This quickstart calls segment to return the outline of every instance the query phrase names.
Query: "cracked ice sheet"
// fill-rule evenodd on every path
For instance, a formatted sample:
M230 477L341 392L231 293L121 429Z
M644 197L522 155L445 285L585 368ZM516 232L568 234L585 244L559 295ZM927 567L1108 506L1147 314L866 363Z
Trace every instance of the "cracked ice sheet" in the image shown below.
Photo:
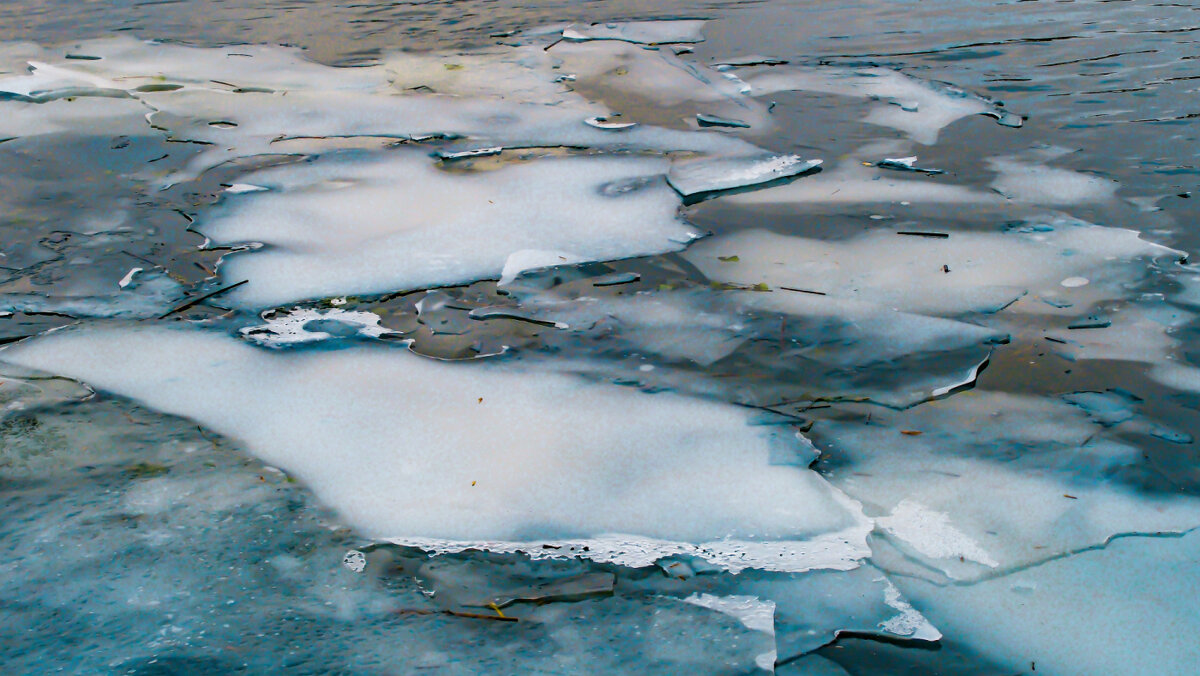
M226 297L245 306L265 307L308 298L425 288L499 277L511 255L528 250L558 250L579 260L608 260L678 250L700 235L677 217L679 199L660 177L667 167L665 160L627 157L552 158L488 171L454 174L437 169L423 153L397 150L380 157L330 159L251 174L245 180L272 190L233 196L196 226L216 243L263 242L267 249L226 257L219 271L226 280L251 282Z
M941 129L961 118L981 114L996 117L1008 126L1020 126L1020 118L998 106L993 102L950 85L922 80L887 68L797 67L772 67L762 74L746 77L754 96L759 97L782 91L810 91L882 100L864 119L866 123L892 128L903 132L920 144L935 145Z
M1142 258L1183 256L1180 252L1142 240L1135 231L1097 226L1068 219L1055 219L1015 231L999 233L953 232L946 238L903 236L887 230L874 230L847 240L830 241L781 235L759 230L749 230L703 241L688 249L684 256L710 278L732 284L799 287L836 297L868 301L903 311L948 316L972 312L995 313L1028 293L1084 308L1099 300L1123 298L1129 293L1123 286L1146 277L1147 267ZM737 262L719 259L737 255ZM776 292L772 298L786 298Z
M1034 662L1039 673L1135 674L1140 673L1191 674L1200 660L1200 644L1194 639L1200 631L1200 616L1195 611L1195 600L1200 592L1200 574L1195 564L1200 555L1200 533L1193 532L1182 537L1130 537L1115 540L1102 549L1087 551L974 584L938 586L918 579L896 578L896 583L908 597L948 635L995 661L1010 673L1023 672Z
M1005 334L967 323L898 312L868 303L801 294L784 290L768 293L741 291L688 290L595 297L514 289L510 291L530 317L564 326L543 339L558 349L577 349L582 342L590 350L619 361L637 357L640 370L621 374L651 386L677 388L693 392L711 392L713 381L669 369L646 368L647 364L709 367L734 354L755 364L753 371L773 374L772 379L758 379L757 391L770 388L779 400L798 396L796 383L803 383L800 391L830 396L865 397L888 406L909 406L962 383L990 353L991 346ZM734 390L744 387L741 383L725 385Z
M832 483L863 503L867 514L877 519L877 528L907 556L927 567L920 574L875 546L876 564L926 576L935 569L956 580L977 580L1105 543L1116 534L1132 532L1181 532L1200 525L1200 502L1192 498L1154 496L1129 485L1142 470L1140 451L1109 434L1083 410L1063 401L976 390L902 411L872 410L871 422L821 421L817 443L839 463L825 473ZM900 434L902 429L920 434Z
M98 61L59 60L54 65L41 62L32 75L0 78L0 89L17 95L59 87L59 94L135 97L126 103L142 102L153 124L166 130L176 139L212 144L177 181L229 159L272 152L271 142L279 138L373 136L402 139L458 134L505 147L560 146L751 153L757 148L721 133L681 131L642 126L617 132L591 128L583 120L610 112L553 81L561 74L544 54L536 61L523 49L464 56L460 65L453 56L397 56L377 67L335 68L309 62L296 50L280 48L192 48L119 40L83 44L105 57ZM692 91L698 79L711 79L696 67L680 62L658 76L676 82L675 91ZM751 107L762 107L737 93L727 78L712 72L710 100L729 98ZM446 96L394 89L388 79L397 78L395 88L406 89L430 82L435 88L449 82L451 92L466 96ZM611 48L592 50L589 45L577 45L583 52L581 66L587 66L593 50L602 61ZM85 127L91 103L70 109ZM497 83L519 83L515 93L507 96ZM665 58L650 54L644 58L657 62Z
M404 351L365 349L281 353L251 347L232 337L197 331L126 326L61 331L0 351L7 362L72 377L171 414L185 416L220 433L242 440L255 455L296 475L366 536L407 542L428 541L441 550L475 547L546 554L540 542L580 542L576 555L591 557L586 541L595 538L599 560L643 566L665 554L695 554L731 570L756 567L787 570L854 569L868 553L864 540L871 526L856 505L807 468L769 465L773 439L749 424L754 413L735 407L540 373L537 379L499 363L448 364L426 360Z

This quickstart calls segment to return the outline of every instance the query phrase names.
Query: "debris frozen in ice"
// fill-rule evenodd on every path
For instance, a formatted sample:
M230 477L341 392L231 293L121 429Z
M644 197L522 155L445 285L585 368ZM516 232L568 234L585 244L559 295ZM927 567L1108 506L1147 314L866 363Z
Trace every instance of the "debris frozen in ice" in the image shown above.
M1138 259L1161 256L1180 257L1182 253L1142 240L1135 231L1084 224L1068 220L1054 220L1023 232L956 232L945 238L899 237L893 232L877 230L846 240L834 241L790 237L753 229L699 242L683 255L712 279L749 287L761 283L770 288L808 285L831 296L863 300L906 311L946 316L969 312L998 312L1029 292L1051 298L1064 297L1083 305L1103 299L1124 297L1124 285L1146 276L1146 265ZM1064 289L1059 280L1083 274L1105 282ZM719 259L736 253L740 260L731 262Z
M701 20L662 20L652 21L609 22L586 25L575 24L562 30L562 37L569 41L614 40L640 44L700 43L704 40L702 33L705 21Z
M691 197L702 194L752 186L798 175L815 170L823 161L819 159L804 160L796 155L759 154L761 155L706 158L677 161L673 163L667 177L668 182L684 197Z
M770 465L771 444L779 442L764 429L748 426L748 410L662 393L654 394L547 373L531 379L520 368L488 363L449 366L401 351L364 349L281 353L254 348L229 337L195 331L130 327L58 332L4 349L3 360L62 373L195 421L243 441L253 453L303 480L364 534L433 549L483 548L548 556L578 556L644 566L668 554L693 553L731 570L762 568L778 570L851 569L866 555L865 536L871 526L856 506L805 467ZM579 551L545 550L542 545L583 537Z

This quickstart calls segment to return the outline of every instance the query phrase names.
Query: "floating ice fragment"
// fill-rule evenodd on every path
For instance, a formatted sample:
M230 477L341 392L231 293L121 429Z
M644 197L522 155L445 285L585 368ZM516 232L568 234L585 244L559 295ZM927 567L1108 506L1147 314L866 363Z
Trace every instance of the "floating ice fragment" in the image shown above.
M132 267L122 279L118 281L118 287L122 289L126 287L132 282L135 275L143 270L145 268L137 267Z
M697 43L704 41L702 33L705 21L701 20L663 20L659 21L639 21L598 23L585 26L576 24L562 30L562 38L572 41L607 40L616 40L639 44Z
M583 121L588 125L599 129L610 130L623 130L632 128L638 125L636 122L621 122L611 119L619 116L612 115L608 116L597 116L589 117Z
M363 348L282 354L249 346L233 338L191 330L131 327L58 332L3 350L4 361L61 372L175 415L182 415L243 442L250 451L304 481L365 535L436 548L484 548L546 556L578 556L645 565L674 552L700 555L727 569L763 568L779 570L852 569L866 556L865 536L871 527L858 508L809 469L769 465L770 443L764 428L747 426L748 410L661 393L653 395L546 372L532 379L521 368L492 363L448 364L427 360L404 351ZM542 548L578 540L583 550Z
M1083 286L1088 284L1089 280L1084 277L1069 277L1060 282L1061 286L1069 288L1074 288Z
M695 116L699 127L714 127L737 128L751 128L750 124L741 120L700 113Z
M355 573L360 573L364 571L366 567L366 558L362 551L355 550L350 550L344 556L342 562L345 567Z
M1113 426L1135 418L1136 413L1134 406L1136 400L1128 394L1113 391L1105 392L1093 392L1078 392L1062 395L1064 400L1084 410L1094 420L1104 426Z
M667 177L668 182L684 197L693 197L701 194L752 186L798 175L815 170L823 161L819 159L804 160L796 155L783 155L759 154L761 155L702 158L673 162Z

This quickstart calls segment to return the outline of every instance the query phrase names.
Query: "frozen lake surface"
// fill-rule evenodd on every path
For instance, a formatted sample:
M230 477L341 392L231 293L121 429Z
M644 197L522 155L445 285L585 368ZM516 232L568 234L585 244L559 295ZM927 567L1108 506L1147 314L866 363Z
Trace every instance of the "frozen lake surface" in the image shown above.
M1193 674L1200 663L1200 453L1200 271L1188 259L1200 246L1196 194L1200 7L1128 2L607 2L347 2L258 0L90 3L20 0L0 6L0 601L0 658L12 673L368 673Z

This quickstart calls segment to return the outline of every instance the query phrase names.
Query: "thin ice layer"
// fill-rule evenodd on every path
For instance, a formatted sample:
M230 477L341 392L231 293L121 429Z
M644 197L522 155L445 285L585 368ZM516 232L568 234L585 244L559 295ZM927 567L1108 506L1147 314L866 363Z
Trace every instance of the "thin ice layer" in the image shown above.
M949 636L995 661L1007 673L1021 672L1035 664L1038 673L1190 674L1200 660L1200 645L1194 640L1200 628L1194 600L1200 592L1200 574L1195 563L1200 554L1200 532L1180 537L1134 537L1118 539L1099 550L1085 552L975 584L939 586L911 578L896 578L897 585Z
M992 116L1006 126L1021 126L1021 118L997 106L994 102L951 85L923 80L887 68L797 67L773 67L757 76L746 78L755 96L763 96L782 91L809 91L880 100L864 120L868 123L893 128L903 132L919 143L930 145L936 143L940 130L962 117L981 114Z
M231 337L189 330L118 327L58 332L4 350L7 362L71 376L169 413L185 416L236 439L265 461L293 473L367 536L503 542L624 535L633 540L659 539L687 547L687 543L727 542L728 554L740 567L763 565L781 558L780 541L810 541L813 551L802 567L851 567L864 552L866 523L857 508L816 474L802 467L769 465L772 439L747 424L753 414L740 408L546 374L534 378L498 363L444 364L402 352L369 349L281 353L253 348Z
M678 198L659 176L667 169L664 160L626 157L553 158L489 171L456 174L442 171L420 152L395 151L381 157L329 160L272 169L249 176L246 180L272 190L229 197L228 205L197 226L216 243L263 242L267 249L227 257L220 271L230 281L250 280L230 297L244 305L263 307L308 298L423 288L500 277L510 255L527 250L564 251L563 260L606 260L679 250L699 234L677 218Z
M1090 418L1088 412L1063 400L976 390L902 411L873 410L870 420L822 421L819 444L836 458L839 464L826 472L831 482L861 502L880 530L907 556L954 579L971 580L1030 565L1106 543L1114 535L1132 532L1182 532L1200 525L1200 502L1192 498L1154 496L1135 488L1140 472L1153 471L1140 465L1140 451Z
M1125 297L1123 285L1146 276L1146 267L1138 258L1161 256L1179 257L1179 252L1141 240L1136 231L1097 226L1067 219L1060 219L1006 232L939 232L874 230L850 239L834 241L786 236L756 229L699 242L684 255L711 279L748 286L797 287L838 297L867 301L906 311L946 316L969 312L996 312L1027 294L1082 307L1098 300Z

